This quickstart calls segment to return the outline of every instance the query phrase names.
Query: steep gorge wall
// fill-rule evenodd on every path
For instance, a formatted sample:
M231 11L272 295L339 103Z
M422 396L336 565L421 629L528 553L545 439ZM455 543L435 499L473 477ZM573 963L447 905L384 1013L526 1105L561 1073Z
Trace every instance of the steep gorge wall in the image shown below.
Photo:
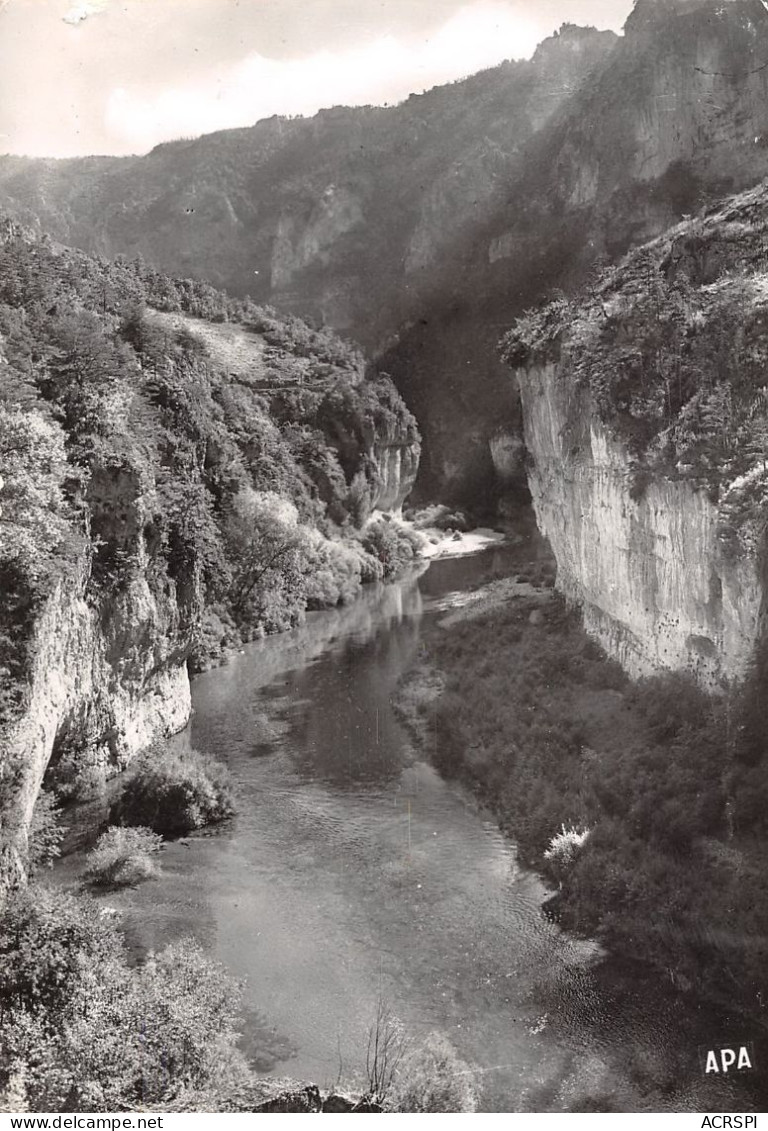
M97 605L86 599L88 569L83 562L76 577L58 581L37 619L30 646L32 657L24 715L8 730L3 747L3 765L14 769L14 797L2 814L0 875L6 880L23 877L28 831L38 793L52 758L67 757L67 751L77 752L77 775L93 773L104 779L123 769L134 756L158 738L181 730L189 720L191 709L190 687L186 664L187 636L172 587L162 594L152 591L144 569L136 574L126 586Z
M374 443L372 454L376 470L376 483L372 492L372 508L385 512L400 512L414 486L418 472L419 462L420 444L413 442Z
M663 668L691 670L702 683L711 686L742 675L753 651L761 624L763 603L762 564L759 551L732 553L721 540L721 509L688 481L664 477L652 478L640 496L633 489L634 466L624 445L608 433L588 399L556 362L531 365L520 376L526 442L531 458L529 481L539 526L550 542L558 565L558 588L583 610L586 629L633 675L646 675Z

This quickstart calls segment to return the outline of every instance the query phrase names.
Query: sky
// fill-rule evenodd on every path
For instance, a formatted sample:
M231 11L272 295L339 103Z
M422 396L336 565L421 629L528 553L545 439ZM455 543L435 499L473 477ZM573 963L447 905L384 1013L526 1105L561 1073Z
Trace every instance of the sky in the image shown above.
M144 153L160 142L245 125L274 114L307 115L333 105L393 104L433 86L460 78L506 59L530 57L539 42L566 21L620 30L633 5L632 0L0 0L0 153L61 157L82 155Z

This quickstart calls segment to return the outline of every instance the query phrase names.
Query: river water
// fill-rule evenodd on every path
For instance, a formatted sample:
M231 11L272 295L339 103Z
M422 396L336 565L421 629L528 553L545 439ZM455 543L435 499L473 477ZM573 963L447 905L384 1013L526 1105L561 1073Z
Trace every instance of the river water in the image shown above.
M194 719L178 742L213 752L229 765L238 791L238 816L224 827L165 846L161 879L104 898L120 910L130 943L142 953L192 933L245 984L245 1047L262 1071L325 1084L362 1079L367 1033L382 997L415 1041L434 1029L447 1036L477 1076L483 1111L562 1111L585 1102L603 1110L758 1110L753 1078L704 1078L698 1049L744 1035L735 1020L714 1017L640 973L604 959L596 943L572 938L542 917L540 906L548 891L536 875L518 866L515 847L462 786L445 782L415 754L391 707L395 685L418 657L424 625L437 616L453 594L490 572L511 572L516 551L497 549L471 558L439 560L391 585L371 588L348 608L312 614L301 629L254 644L223 667L198 677L193 685ZM77 854L62 862L59 879L70 881L79 865Z

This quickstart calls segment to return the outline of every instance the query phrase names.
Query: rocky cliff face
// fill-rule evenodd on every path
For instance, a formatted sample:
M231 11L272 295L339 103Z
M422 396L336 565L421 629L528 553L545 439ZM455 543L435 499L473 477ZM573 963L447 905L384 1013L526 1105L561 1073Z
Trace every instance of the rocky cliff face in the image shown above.
M4 736L3 765L17 765L14 797L2 815L2 861L0 873L6 882L23 876L28 830L37 796L47 771L53 765L64 777L104 780L125 767L133 756L157 739L184 729L191 712L190 687L186 663L191 624L184 626L173 590L153 594L144 571L136 575L119 594L105 598L98 608L86 598L87 572L83 566L75 579L60 582L48 598L36 622L31 644L32 661L24 715Z
M521 377L526 442L533 461L529 482L539 526L548 538L558 563L558 588L583 611L586 629L635 677L664 669L688 669L709 687L743 675L751 658L761 624L763 603L762 558L755 552L733 555L722 542L720 508L702 491L683 481L665 477L653 478L640 498L633 497L634 463L626 446L609 433L585 396L577 394L556 363L528 368Z
M765 242L768 231L768 183L726 202L705 217L683 223L649 245L630 254L576 301L560 300L521 320L505 340L506 357L518 370L530 464L529 481L539 523L556 553L560 589L583 609L587 628L635 675L662 668L689 668L707 685L742 677L765 630L768 511L768 401L764 383L768 360L768 279L765 273Z
M399 513L412 490L418 474L420 447L417 443L405 442L403 443L378 443L374 445L373 456L376 469L376 476L372 496L372 507L376 510L393 513Z

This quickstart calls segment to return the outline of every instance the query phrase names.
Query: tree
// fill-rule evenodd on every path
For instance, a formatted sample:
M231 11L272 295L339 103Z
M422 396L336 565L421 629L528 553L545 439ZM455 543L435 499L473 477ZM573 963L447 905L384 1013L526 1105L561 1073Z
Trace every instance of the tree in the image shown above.
M63 434L60 428L45 419L38 413L0 407L0 469L3 475L0 490L0 538L6 547L13 531L18 535L25 531L38 548L49 548L61 539L66 528L67 511L62 488L68 469Z
M250 1074L235 1044L239 988L192 940L182 940L137 966L130 964L118 930L91 900L58 892L33 889L10 898L0 924L0 1096L36 1111L116 1110L141 1104L157 1106L182 1094L211 1089L224 1094L249 1084Z
M104 324L96 315L83 311L58 317L50 327L52 347L46 374L39 382L43 396L57 405L71 439L79 440L87 435L105 434L123 422L126 404L131 392L131 379L136 373L135 358L130 348L107 333Z
M383 998L379 996L375 1021L369 1030L366 1057L367 1097L373 1103L382 1105L391 1090L406 1051L406 1042L402 1024L392 1013L390 1008Z
M270 600L281 594L287 599L298 596L303 592L302 569L305 541L295 507L288 501L268 492L257 492L247 487L240 490L234 499L224 525L224 532L232 573L229 597L234 616L263 622L268 615Z

